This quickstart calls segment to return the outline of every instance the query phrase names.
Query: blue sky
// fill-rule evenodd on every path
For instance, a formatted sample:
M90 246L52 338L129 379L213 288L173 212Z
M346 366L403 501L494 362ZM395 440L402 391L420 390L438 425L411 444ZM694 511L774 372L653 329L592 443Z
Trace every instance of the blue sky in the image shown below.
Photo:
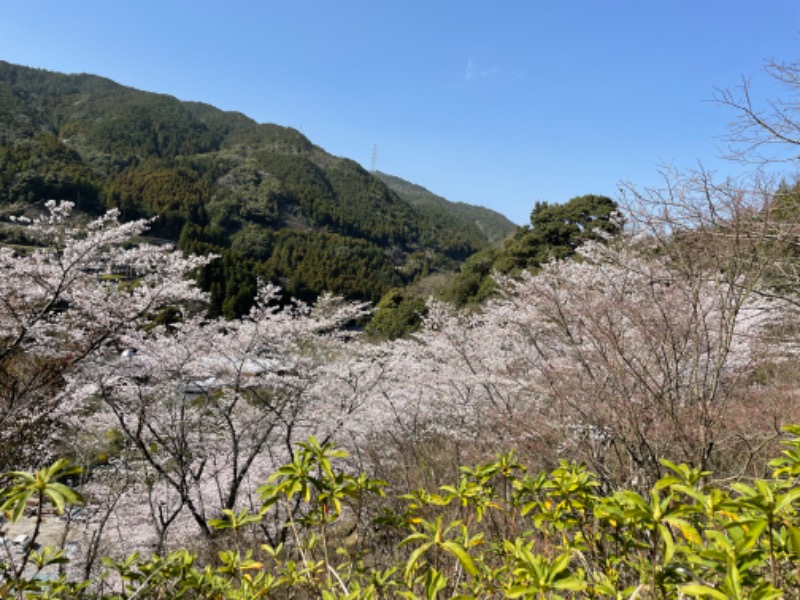
M562 202L587 192L616 196L621 180L645 187L659 184L658 167L667 163L681 169L701 165L726 175L742 168L718 159L726 126L734 115L710 102L715 87L732 88L751 75L759 99L775 91L762 71L766 60L800 61L800 2L796 0L581 0L457 0L274 0L214 2L199 0L76 1L4 0L0 4L0 60L57 71L95 73L130 86L239 111L256 120L295 127L328 152L356 160L366 168L376 167L424 186L450 199L488 206L523 224L536 201Z

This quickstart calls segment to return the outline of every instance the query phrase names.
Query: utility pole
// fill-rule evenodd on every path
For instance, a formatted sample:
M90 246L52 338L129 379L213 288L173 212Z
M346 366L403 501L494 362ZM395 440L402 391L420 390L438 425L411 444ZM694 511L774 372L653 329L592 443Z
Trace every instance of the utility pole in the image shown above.
M376 171L377 155L377 145L376 143L373 147L371 158L371 170L372 172Z

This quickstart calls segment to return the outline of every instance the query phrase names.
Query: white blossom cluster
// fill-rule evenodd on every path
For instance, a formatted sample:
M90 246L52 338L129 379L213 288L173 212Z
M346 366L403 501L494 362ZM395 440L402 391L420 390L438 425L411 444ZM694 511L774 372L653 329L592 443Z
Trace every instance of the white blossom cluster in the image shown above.
M83 228L72 224L68 203L50 204L48 215L28 225L43 245L29 253L0 248L0 401L0 444L27 448L13 459L35 461L63 451L88 466L83 489L91 503L78 527L81 543L110 554L157 549L211 533L208 523L225 509L259 508L255 490L271 471L291 457L293 447L311 435L344 445L366 469L391 469L431 443L453 454L454 465L513 448L546 464L563 456L588 461L609 485L656 473L660 457L705 466L721 448L732 448L734 432L719 425L728 415L753 411L750 380L759 365L778 356L764 342L788 314L788 305L769 298L742 274L681 270L668 253L653 252L652 244L632 236L585 245L579 259L549 263L538 273L498 279L500 293L479 310L461 311L431 299L422 330L407 338L376 345L349 327L367 314L369 307L326 295L310 306L297 302L285 307L275 286L262 285L251 313L236 321L213 320L186 308L204 298L185 276L210 259L184 256L167 248L127 242L145 232L146 222L119 224L113 212ZM151 317L166 306L179 309L183 319L168 326L154 325Z

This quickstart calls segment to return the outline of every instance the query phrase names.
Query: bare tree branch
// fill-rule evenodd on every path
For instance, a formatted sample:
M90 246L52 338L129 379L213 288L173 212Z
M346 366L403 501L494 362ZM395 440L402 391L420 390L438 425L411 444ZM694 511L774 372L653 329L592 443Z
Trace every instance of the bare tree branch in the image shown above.
M752 81L748 78L743 78L741 85L735 90L717 88L712 99L716 104L732 110L737 116L729 127L729 132L725 139L729 144L727 158L750 164L763 164L777 162L790 162L800 160L800 63L780 63L772 61L766 65L765 72L787 92L785 98L778 100L767 100L763 106L754 97L752 91Z

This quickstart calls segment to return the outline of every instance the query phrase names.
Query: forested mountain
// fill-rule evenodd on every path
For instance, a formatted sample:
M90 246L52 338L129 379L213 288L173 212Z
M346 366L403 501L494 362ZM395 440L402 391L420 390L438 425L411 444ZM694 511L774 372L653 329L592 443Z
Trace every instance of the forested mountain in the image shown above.
M494 211L447 202L400 180L368 172L352 160L331 156L294 129L271 124L260 124L239 113L222 111L206 104L180 101L170 96L136 90L94 75L67 75L0 62L0 208L4 217L32 210L51 198L74 201L79 210L94 214L118 207L124 219L154 217L150 235L176 241L182 250L222 255L199 276L202 284L212 295L212 310L232 317L249 308L258 277L279 283L292 296L310 299L327 290L353 298L376 301L387 291L434 270L453 270L467 257L513 230L513 225ZM0 240L17 241L18 232L7 225L0 232Z
M468 236L478 244L487 239L491 243L499 243L516 231L517 226L504 216L490 209L461 202L454 202L433 193L421 186L404 180L399 177L373 170L374 175L383 181L391 189L417 209L435 219L441 220L454 219Z
M530 224L517 228L513 235L505 237L501 244L486 247L466 260L450 286L442 292L444 297L458 305L480 303L493 293L497 285L492 274L497 273L515 276L526 270L535 271L550 260L570 258L582 244L620 234L624 222L617 203L608 197L589 194L576 197L563 204L550 204L546 202L537 202L531 214Z

